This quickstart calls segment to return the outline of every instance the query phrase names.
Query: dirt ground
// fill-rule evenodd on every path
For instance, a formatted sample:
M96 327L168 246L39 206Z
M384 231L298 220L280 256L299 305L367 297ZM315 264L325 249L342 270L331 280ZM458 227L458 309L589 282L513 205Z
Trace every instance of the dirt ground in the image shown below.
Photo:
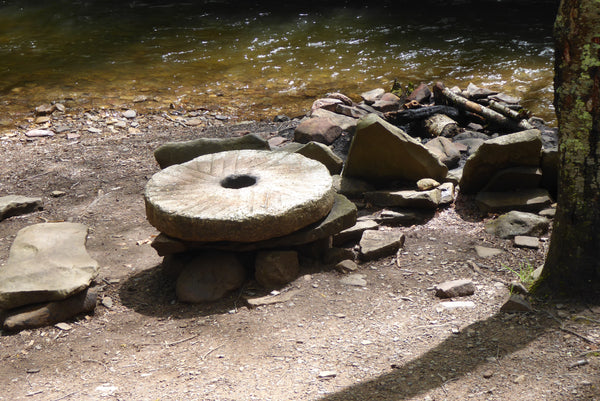
M368 281L364 288L340 283L343 274L328 266L305 259L301 276L280 292L291 296L284 302L249 309L243 298L264 293L253 281L219 303L194 305L176 302L173 278L166 273L150 242L158 232L146 222L142 193L148 178L159 169L151 152L163 142L206 136L240 135L250 130L268 138L286 129L285 123L255 123L232 125L219 115L203 111L201 123L192 127L172 113L139 114L122 128L113 128L121 111L106 109L55 115L42 126L67 128L50 138L27 138L24 133L35 126L32 114L14 127L0 129L0 195L15 194L43 197L44 211L0 221L0 263L4 263L16 232L27 225L49 221L76 221L89 226L88 251L102 266L97 281L102 301L93 315L69 322L70 330L50 327L0 335L0 400L413 400L600 400L600 307L555 300L534 303L533 313L508 314L498 311L510 293L505 284L517 278L509 269L542 264L548 244L547 238L540 250L515 249L510 241L493 238L482 230L486 218L472 214L470 199L462 199L422 225L388 228L407 234L404 248L398 256L360 264L358 272ZM476 282L475 295L462 299L474 302L473 308L445 309L432 290L435 283L468 277ZM501 248L504 254L488 259L477 258L474 245ZM65 195L54 197L52 191L63 191Z

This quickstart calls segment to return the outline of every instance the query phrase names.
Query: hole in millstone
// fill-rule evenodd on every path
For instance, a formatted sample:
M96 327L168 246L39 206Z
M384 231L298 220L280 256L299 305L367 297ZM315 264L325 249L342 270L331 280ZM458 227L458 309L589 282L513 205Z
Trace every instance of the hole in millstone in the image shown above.
M253 186L257 181L257 177L251 175L245 174L233 174L226 177L220 182L221 186L225 188L238 189Z

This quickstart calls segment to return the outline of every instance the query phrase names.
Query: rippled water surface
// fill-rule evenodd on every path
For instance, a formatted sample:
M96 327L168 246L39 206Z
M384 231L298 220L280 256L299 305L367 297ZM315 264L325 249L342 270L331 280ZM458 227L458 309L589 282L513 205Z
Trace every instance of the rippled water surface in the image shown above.
M281 113L296 115L305 112L314 98L331 91L340 91L356 98L360 92L378 87L390 88L395 78L406 84L442 80L448 85L466 86L470 82L520 96L525 106L546 120L553 121L552 96L553 61L552 26L556 5L553 1L508 1L334 2L338 5L307 1L294 3L213 1L166 2L118 1L0 1L0 102L9 113L18 113L44 102L68 99L85 107L117 106L132 101L136 95L148 97L143 107L165 107L171 104L193 107L219 107L223 112L245 118L268 118Z

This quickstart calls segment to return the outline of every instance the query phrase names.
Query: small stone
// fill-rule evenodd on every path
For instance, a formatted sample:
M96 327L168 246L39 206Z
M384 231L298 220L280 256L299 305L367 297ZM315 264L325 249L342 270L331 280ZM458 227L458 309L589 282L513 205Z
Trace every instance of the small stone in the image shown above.
M436 296L440 298L450 298L466 296L473 295L475 290L474 284L471 280L465 279L447 281L443 283L439 284L435 287L436 291Z
M539 238L530 236L515 236L514 239L514 246L516 247L533 249L537 249L540 247L540 243Z
M445 309L470 308L474 308L475 307L475 303L471 301L448 301L446 302L441 302L440 305Z
M475 250L477 254L480 258L488 258L502 254L503 252L501 249L485 247L481 246L475 246Z
M300 268L299 269L298 253L295 251L262 251L257 254L255 264L255 278L261 285L267 288L277 288L285 285L297 278Z
M52 130L40 129L34 129L29 131L28 131L24 134L28 137L50 137L55 135L55 134Z
M326 379L327 378L333 378L337 376L337 372L335 371L321 371L318 376L320 378Z
M62 113L64 113L66 111L66 107L62 104L61 103L57 103L53 106L55 106L55 109Z
M493 376L493 372L489 370L487 370L483 372L482 376L487 379L491 378Z
M53 113L55 109L55 106L50 104L44 104L35 108L36 115L48 115Z
M65 191L55 190L51 192L51 196L56 198L61 197L65 195L66 195L66 193Z
M367 285L367 281L364 279L365 275L361 274L350 274L350 275L343 277L340 281L342 284L355 286L364 287Z
M35 119L35 123L38 124L43 124L48 122L52 119L48 116L40 116Z
M363 260L372 260L391 255L396 253L404 244L405 238L404 234L393 231L366 230L364 231L360 241L360 255Z
M123 117L130 119L135 118L137 115L136 111L131 109L127 109L129 110L125 110L122 114Z
M102 305L107 308L110 309L113 307L113 302L112 298L108 297L109 296L104 296L101 301Z
M425 191L430 190L436 188L440 186L439 182L433 179L429 178L425 178L418 180L416 184L418 189L421 191Z
M59 328L59 329L64 331L68 331L72 329L72 326L67 323L62 322L54 325L55 327Z
M500 311L508 313L519 312L529 312L533 310L532 306L523 296L516 294L511 294L509 298L505 303L500 309Z
M344 260L340 262L335 266L336 270L337 270L343 273L353 272L357 270L358 270L358 266L354 261L350 260Z
M92 127L88 127L87 130L88 132L98 134L102 133L102 130L98 128Z
M525 375L520 375L513 379L513 383L517 384L521 383L525 381L526 377Z

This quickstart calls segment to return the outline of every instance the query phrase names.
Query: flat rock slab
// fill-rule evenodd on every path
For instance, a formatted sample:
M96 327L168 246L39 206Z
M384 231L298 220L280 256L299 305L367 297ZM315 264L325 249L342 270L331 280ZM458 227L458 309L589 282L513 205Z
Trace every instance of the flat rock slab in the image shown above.
M473 281L466 279L461 279L457 280L447 281L446 282L436 285L435 289L436 291L436 296L440 298L448 298L461 297L466 296L473 295L475 291L475 287Z
M476 197L475 201L480 210L485 213L504 212L515 210L526 212L537 212L551 205L552 201L547 190L539 188L534 189L523 189L515 191L505 192L480 192Z
M436 188L425 191L406 190L396 191L378 191L368 192L364 194L365 200L378 206L389 207L402 207L428 209L436 209L440 203L441 199L441 191Z
M98 273L98 263L88 255L85 245L88 229L83 224L62 222L63 223L44 223L25 227L19 231L11 247L8 260L4 266L0 268L0 309L10 309L21 306L64 299L87 288Z
M265 140L254 135L245 135L245 136L234 138L201 138L189 141L177 142L169 142L162 145L155 150L154 155L160 167L163 168L176 164L181 164L203 155L227 151L247 149L264 150L270 150L270 146Z
M475 250L477 254L480 258L489 258L502 254L504 251L500 249L480 246L474 246Z
M329 213L333 205L335 194L329 172L323 164L295 153L262 151L258 150L241 150L223 152L202 156L185 163L171 166L155 174L147 183L145 193L147 220L160 231L172 237L190 241L206 241L211 242L224 241L255 242L289 234L321 219Z
M505 239L513 238L518 235L535 236L544 234L548 231L550 224L550 220L532 213L512 211L502 215L495 219L490 221L485 224L485 231L498 237Z
M18 195L9 195L0 197L0 221L9 217L30 213L34 211L40 210L43 208L42 199L40 198L27 197Z
M540 241L538 237L526 236L515 236L514 239L514 243L515 247L527 248L532 249L538 249L540 246Z
M403 245L405 240L405 235L394 231L367 230L363 232L360 242L360 256L362 260L372 260L391 255L396 253Z
M353 241L359 241L364 231L369 230L373 230L378 228L379 224L373 220L362 220L358 221L351 227L345 229L341 231L333 237L333 245L338 246Z

